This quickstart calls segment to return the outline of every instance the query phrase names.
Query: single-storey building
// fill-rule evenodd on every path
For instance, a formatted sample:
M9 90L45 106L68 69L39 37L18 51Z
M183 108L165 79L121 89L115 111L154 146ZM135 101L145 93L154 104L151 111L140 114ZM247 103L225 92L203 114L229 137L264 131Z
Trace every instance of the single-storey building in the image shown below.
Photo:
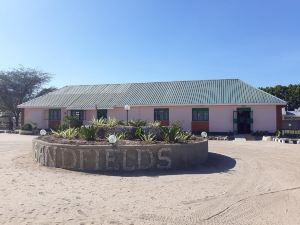
M126 112L123 107L129 104L130 110L128 113L129 120L133 120L138 119L150 121L161 121L162 125L167 125L175 121L180 121L184 129L194 132L208 131L209 132L225 132L248 133L255 131L263 131L274 132L281 128L282 118L282 109L286 104L286 102L261 90L254 87L238 79L224 79L220 80L207 80L160 82L138 83L110 84L67 86L55 91L24 103L18 106L22 109L22 123L35 123L40 128L45 129L55 127L62 122L64 117L67 115L77 116L85 124L90 124L93 118L108 117L120 120L126 120Z

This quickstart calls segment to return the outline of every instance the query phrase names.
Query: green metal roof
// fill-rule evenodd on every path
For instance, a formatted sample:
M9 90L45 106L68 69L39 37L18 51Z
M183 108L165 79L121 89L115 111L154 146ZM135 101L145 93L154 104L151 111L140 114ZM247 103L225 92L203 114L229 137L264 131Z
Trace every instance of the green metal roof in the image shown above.
M113 84L89 85L67 86L45 95L34 99L20 105L19 108L38 108L36 107L46 108L65 107L69 109L94 109L97 105L97 108L112 108L118 106L123 106L127 104L132 106L147 105L210 105L208 104L221 105L226 104L230 105L268 104L285 105L286 102L261 90L251 86L238 79L224 79L222 80L207 80L185 81L161 82L137 83Z

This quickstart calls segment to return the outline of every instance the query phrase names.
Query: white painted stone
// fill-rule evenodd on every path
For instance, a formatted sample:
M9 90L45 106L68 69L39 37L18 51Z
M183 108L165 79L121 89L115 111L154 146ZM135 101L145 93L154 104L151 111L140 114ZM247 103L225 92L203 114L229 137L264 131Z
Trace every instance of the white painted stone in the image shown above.
M234 141L246 141L246 138L235 138Z
M272 137L270 136L263 136L262 140L265 141L271 141L272 139Z

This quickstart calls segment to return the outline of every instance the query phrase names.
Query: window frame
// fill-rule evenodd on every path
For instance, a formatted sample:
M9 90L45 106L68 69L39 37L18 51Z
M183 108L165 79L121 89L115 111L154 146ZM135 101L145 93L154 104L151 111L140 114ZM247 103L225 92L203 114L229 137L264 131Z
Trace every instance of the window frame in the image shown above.
M154 108L154 121L169 121L169 108ZM163 119L159 118L158 120L157 116L160 117L160 114L157 113L161 113L160 112L166 113L167 114L163 115Z
M78 117L79 121L84 121L85 120L84 116L85 118L84 111L85 110L71 110L70 113L71 116L74 117ZM80 115L76 115L77 111L79 114Z
M192 121L199 122L208 122L209 120L209 108L192 108ZM194 113L197 112L197 116L196 117L195 119ZM204 114L199 116L199 114L198 113L200 113L200 114L202 113Z
M61 119L61 109L49 109L48 112L48 120L51 121L60 121ZM57 116L54 116L55 115Z

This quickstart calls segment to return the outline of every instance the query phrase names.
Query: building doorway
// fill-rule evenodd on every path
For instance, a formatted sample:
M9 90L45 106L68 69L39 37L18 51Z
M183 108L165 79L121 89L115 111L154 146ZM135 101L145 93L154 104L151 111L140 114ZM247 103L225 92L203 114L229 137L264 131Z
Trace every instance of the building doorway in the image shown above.
M251 111L251 108L237 108L237 111L234 111L234 132L240 134L247 134L251 133L252 129L253 119L253 111Z
M97 119L103 118L101 119L107 119L107 109L101 109L97 110Z
M61 122L61 109L49 109L48 123L48 127L51 129L55 129L54 130L58 129L59 126Z

